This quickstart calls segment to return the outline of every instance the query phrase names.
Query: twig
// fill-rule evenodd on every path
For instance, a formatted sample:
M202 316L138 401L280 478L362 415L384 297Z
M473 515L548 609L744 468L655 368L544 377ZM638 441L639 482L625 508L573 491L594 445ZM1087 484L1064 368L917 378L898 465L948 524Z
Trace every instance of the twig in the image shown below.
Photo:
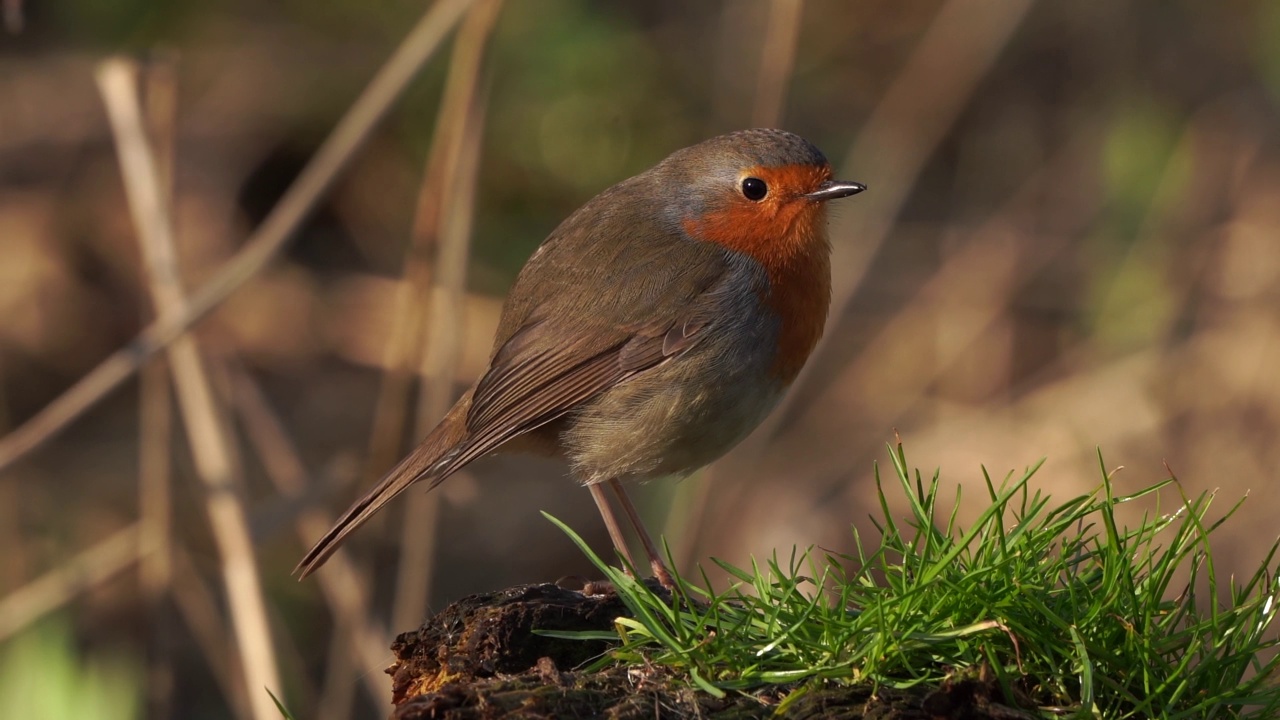
M472 31L464 28L460 32L449 66L451 71L438 114L417 202L411 236L402 274L404 281L398 284L394 315L384 356L384 366L389 369L384 374L375 410L366 480L375 481L396 459L400 452L410 397L410 384L421 363L421 349L425 326L426 309L431 299L431 262L429 256L438 236L444 194L440 189L448 187L450 163L456 161L456 148L449 148L449 141L457 143L459 115L468 109L469 96L474 90L474 78L480 56L470 63L466 56L484 48L468 37ZM470 17L477 17L474 10Z
M143 542L152 551L144 555L139 574L142 598L150 620L147 631L147 673L148 717L169 717L172 713L173 670L174 665L173 618L167 599L172 587L172 490L171 485L172 419L169 368L161 355L155 358L142 369L139 388L139 515ZM165 52L148 63L145 75L147 120L156 148L156 158L165 205L172 206L176 128L177 70L177 53Z
M411 235L402 273L403 282L398 283L392 325L384 353L384 372L376 402L364 475L366 483L375 481L396 461L401 452L412 394L411 387L420 365L431 286L431 263L429 256L438 232L443 196L441 189L447 187L448 153L446 139L457 135L455 116L467 107L456 96L471 91L470 86L455 79L465 70L461 63L477 45L469 38L470 32L465 25L460 31L449 63L450 75L438 112L415 211ZM471 24L478 8L473 8L468 17Z
M138 524L133 524L60 564L58 568L51 571L0 599L0 643L41 617L64 605L86 590L107 580L137 563L147 549L141 543L141 532Z
M481 85L486 47L501 8L502 0L483 0L476 5L459 31L440 113L440 128L433 143L433 156L440 147L443 185L421 187L418 216L415 220L414 247L426 248L439 236L435 265L438 273L432 298L429 342L422 369L424 388L416 419L419 434L423 434L447 412L454 399L454 382L462 348L462 312L479 162L480 140L485 121L485 105ZM392 628L416 627L424 615L433 576L439 493L411 493L406 505L392 618Z
M225 624L213 592L201 576L187 550L180 542L172 545L174 581L172 587L175 607L195 641L215 681L235 716L243 720L252 717L246 689L235 655L229 652Z
M301 498L313 484L298 452L277 415L253 378L237 362L222 363L231 387L231 400L244 425L246 435L253 444L270 480L281 495L287 498ZM382 667L391 659L387 649L387 631L371 621L368 581L360 574L345 549L339 549L327 562L326 572L315 575L335 621L335 634L342 639L349 655L359 658L363 669ZM332 526L333 518L319 507L307 506L296 518L295 527L302 544L308 544ZM371 700L380 708L385 704L387 695L386 680L365 672L362 676ZM340 677L331 682L349 682L350 677Z
M0 441L0 471L60 431L138 370L146 358L168 345L268 263L278 253L420 69L425 64L472 0L438 0L427 12L341 120L287 192L239 252L222 266L207 283L189 295L186 305L163 313L126 346L108 357L46 407Z
M205 486L205 507L221 561L221 569L246 687L281 692L275 651L244 506L237 490L240 480L225 424L219 416L206 370L193 337L188 335L175 339L168 351L177 394L198 475ZM164 198L160 176L144 130L138 93L136 64L122 59L111 59L99 66L97 77L117 146L126 192L148 272L150 293L159 312L180 312L186 302L178 276L170 209ZM250 705L257 720L268 720L279 716L267 692L249 692Z

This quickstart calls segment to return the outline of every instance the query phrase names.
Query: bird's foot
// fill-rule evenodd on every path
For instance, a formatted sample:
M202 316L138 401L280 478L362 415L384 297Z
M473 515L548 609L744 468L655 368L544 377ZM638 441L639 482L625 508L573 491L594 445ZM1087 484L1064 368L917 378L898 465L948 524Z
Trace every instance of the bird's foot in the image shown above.
M676 590L676 583L673 577L662 561L655 557L651 559L651 569L655 578L666 590L671 591Z

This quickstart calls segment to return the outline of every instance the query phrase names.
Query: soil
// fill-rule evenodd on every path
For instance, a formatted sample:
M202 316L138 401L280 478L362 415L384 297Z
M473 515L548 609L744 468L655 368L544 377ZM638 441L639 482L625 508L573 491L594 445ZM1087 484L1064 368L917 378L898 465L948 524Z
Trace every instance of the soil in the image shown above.
M534 630L612 630L614 618L627 614L624 606L613 593L585 594L547 583L469 596L449 606L417 630L401 634L391 646L397 661L386 671L393 676L393 720L459 720L585 718L780 718L799 719L818 718L880 720L1015 720L1037 716L1002 705L998 688L980 679L959 680L909 692L840 685L807 687L799 697L791 698L781 714L775 714L781 702L798 689L793 686L771 686L749 693L730 693L721 699L695 689L676 670L657 666L616 666L590 673L578 669L610 650L610 642L550 638Z

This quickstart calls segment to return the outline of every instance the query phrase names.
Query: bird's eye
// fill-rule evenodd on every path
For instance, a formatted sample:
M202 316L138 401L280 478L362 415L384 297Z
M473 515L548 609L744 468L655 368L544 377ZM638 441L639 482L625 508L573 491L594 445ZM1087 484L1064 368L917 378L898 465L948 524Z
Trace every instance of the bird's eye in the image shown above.
M760 201L768 194L768 187L764 180L754 177L747 177L742 182L742 192L745 197L752 201Z

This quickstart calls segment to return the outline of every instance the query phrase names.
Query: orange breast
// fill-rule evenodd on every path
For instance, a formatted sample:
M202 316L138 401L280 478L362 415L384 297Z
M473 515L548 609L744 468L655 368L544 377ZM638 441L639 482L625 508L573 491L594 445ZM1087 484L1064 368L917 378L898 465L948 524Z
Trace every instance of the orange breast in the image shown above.
M826 211L823 205L800 198L782 196L775 201L755 203L742 199L702 217L685 221L684 228L693 238L716 243L752 257L766 270L771 288L765 304L779 317L780 327L777 352L771 371L772 376L784 384L793 381L821 337L830 305L830 249L826 234ZM775 178L780 171L820 173L818 168L794 166L771 171ZM821 181L804 178L806 186Z

